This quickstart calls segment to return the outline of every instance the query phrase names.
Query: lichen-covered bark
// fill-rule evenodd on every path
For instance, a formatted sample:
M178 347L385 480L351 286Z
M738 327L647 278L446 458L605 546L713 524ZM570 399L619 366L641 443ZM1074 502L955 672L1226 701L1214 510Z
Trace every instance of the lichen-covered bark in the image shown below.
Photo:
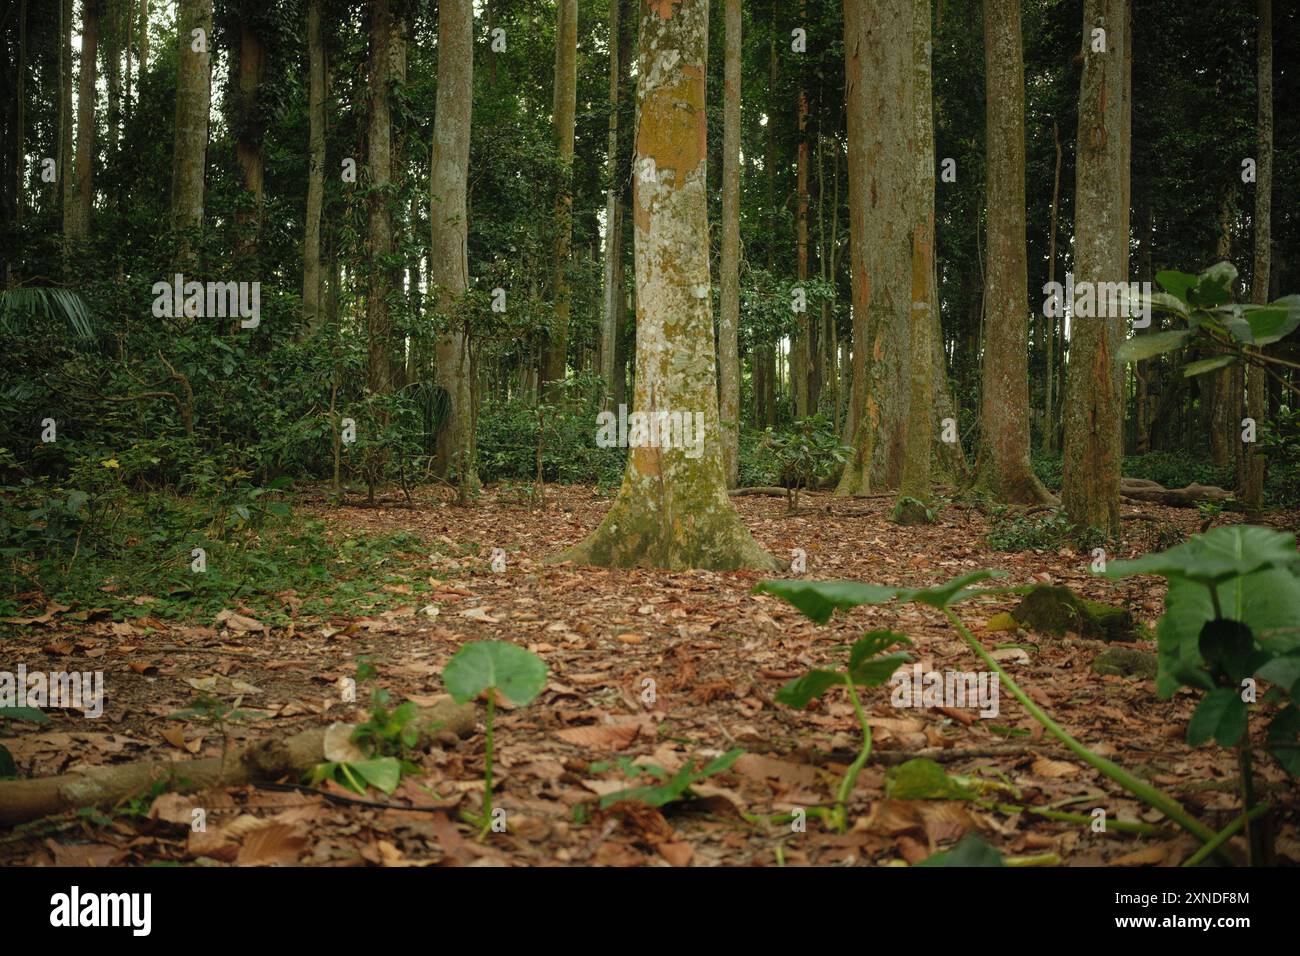
M1126 282L1127 237L1122 233L1121 132L1125 0L1085 0L1082 43L1083 71L1081 81L1077 138L1075 254L1075 282ZM1112 535L1119 533L1119 491L1122 457L1122 391L1115 358L1123 333L1123 318L1092 318L1072 320L1063 413L1065 440L1061 498L1071 522L1081 528L1097 528ZM1106 52L1092 51L1092 29L1106 30Z
M900 487L906 441L910 391L908 366L911 349L912 255L914 189L903 186L915 177L912 148L914 99L912 30L914 13L912 0L844 0L847 123L849 144L851 257L853 320L853 379L854 447L837 489L837 495L854 495Z
M1258 91L1257 124L1258 148L1254 219L1254 265L1252 273L1252 303L1267 304L1271 266L1271 218L1273 143L1273 101L1272 0L1258 0L1257 27L1257 87ZM1265 458L1253 444L1247 454L1243 484L1245 501L1248 508L1257 512L1262 506L1265 471ZM1247 413L1260 426L1268 415L1268 384L1264 369L1251 366L1247 374Z
M472 0L442 0L439 6L439 50L435 125L430 179L431 219L430 281L436 291L436 307L444 326L436 341L436 382L447 391L450 407L439 440L440 461L455 470L462 499L471 496L478 488L474 426L472 367L469 330L459 308L468 284L467 229L467 188L472 104L473 16Z
M1052 498L1033 473L1029 459L1028 312L1025 207L1024 79L1021 33L1020 0L984 0L984 26L986 79L987 225L986 320L980 429L979 478L998 500L1017 503L1042 503Z
M179 231L194 229L202 225L204 209L204 188L210 102L210 65L214 39L212 35L212 0L180 0L178 12L179 53L177 80L174 143L172 170L171 207L173 227ZM206 41L203 52L195 52L192 32L202 28ZM182 247L180 259L186 258L189 249Z
M724 470L728 487L738 484L739 385L740 371L738 348L739 309L740 191L741 0L725 0L724 129L722 189L721 292L718 330L720 383L719 406L722 428Z
M554 559L608 566L728 569L746 567L775 570L778 564L758 546L741 522L726 492L719 426L711 307L707 212L705 83L708 17L708 0L647 0L642 4L638 73L634 200L635 262L638 325L634 411L702 413L705 424L701 455L681 447L631 448L622 488L605 520L590 537Z

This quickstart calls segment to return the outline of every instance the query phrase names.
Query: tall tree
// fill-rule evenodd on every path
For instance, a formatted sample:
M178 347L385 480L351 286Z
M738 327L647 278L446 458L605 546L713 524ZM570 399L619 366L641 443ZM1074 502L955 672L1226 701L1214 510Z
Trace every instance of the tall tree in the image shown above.
M308 328L318 327L321 317L322 276L321 263L321 227L324 187L325 141L325 87L326 79L325 52L321 29L321 0L308 0L307 19L307 33L309 81L309 112L308 181L303 252L303 304L304 318Z
M719 409L722 431L724 469L728 488L738 484L738 440L740 421L740 367L738 347L738 333L740 312L739 273L740 243L740 153L742 24L740 0L725 0L724 125L722 188L720 286L720 309L718 329L720 381Z
M178 63L171 196L172 226L180 232L196 229L202 225L204 213L204 191L210 103L212 22L212 0L180 0L178 13L179 57ZM189 246L183 242L179 258L183 260L189 257Z
M546 384L564 380L568 346L571 293L568 275L572 237L572 169L574 152L577 60L577 0L558 0L554 80L553 114L558 156L561 167L561 186L556 200L555 221L553 299L554 305L553 322L544 353L542 379Z
M370 193L368 199L368 288L366 300L369 347L368 360L368 388L373 394L389 393L393 387L392 332L389 297L393 290L391 259L395 248L390 186L392 179L392 125L390 88L394 65L395 18L391 0L375 0L370 6L370 51L368 85L369 108L368 143L368 169Z
M477 491L472 355L470 331L462 301L468 285L467 218L467 193L473 84L473 0L441 0L439 8L436 110L430 181L431 238L429 276L442 326L436 341L437 383L447 392L449 407L439 439L440 461L455 467L461 498L466 499Z
M907 435L910 389L908 365L911 348L912 256L915 190L898 186L913 182L914 91L913 0L844 0L847 126L849 139L851 263L853 322L853 448L837 489L839 495L858 495L900 486Z
M1271 268L1271 216L1273 149L1273 61L1272 0L1257 0L1257 123L1258 151L1255 189L1254 228L1254 258L1251 289L1253 303L1263 305L1269 301L1269 284ZM1244 498L1247 507L1253 511L1262 510L1265 469L1265 458L1252 446L1245 463ZM1247 413L1258 425L1262 424L1268 415L1268 383L1264 369L1252 365L1247 374Z
M1028 303L1025 202L1024 73L1021 33L1020 0L984 0L987 148L987 263L985 297L987 314L983 361L980 462L981 476L998 500L1015 503L1042 503L1052 498L1031 470L1029 456Z
M621 59L622 8L626 0L609 0L609 96L610 114L608 122L606 170L609 182L606 200L604 281L604 300L601 325L600 351L600 372L606 388L607 399L612 399L615 386L615 357L618 328L623 312L623 241L622 200L623 184L619 170L619 103L625 64Z
M932 356L938 306L934 250L935 167L931 51L931 0L912 0L912 21L913 135L911 139L913 163L911 222L911 254L908 383L909 410L905 420L905 435L900 492L906 496L926 501L930 494L933 428L936 409L933 403L933 376L936 370Z
M266 60L266 46L253 10L246 7L239 18L239 50L237 95L234 99L234 119L236 159L242 173L244 189L252 195L253 211L240 214L244 232L249 234L241 238L244 253L256 251L261 228L264 193L264 148L265 123L260 100Z
M1122 106L1125 0L1085 0L1083 13L1082 70L1078 114L1074 262L1075 284L1126 282L1127 237L1123 232ZM1115 358L1123 333L1123 316L1072 316L1064 404L1064 454L1061 497L1070 521L1078 528L1096 528L1111 536L1119 533L1119 490L1121 473L1123 400L1121 381Z
M71 238L83 238L88 236L93 198L93 163L95 148L95 123L97 51L101 20L100 0L81 0L82 33L78 91L75 173L76 188L73 203L65 208L64 233Z
M57 170L59 203L66 237L74 200L73 154L72 73L72 44L73 0L60 0L59 51L59 126Z
M719 431L713 323L708 292L710 285L706 160L707 150L706 83L708 0L641 3L634 198L637 347L634 410L657 422L674 415L704 425L693 441L644 442L631 448L621 490L601 525L587 539L555 558L605 566L725 569L747 567L775 570L777 563L749 536L727 493Z
M810 154L808 136L809 102L804 80L803 60L807 54L801 54L797 98L796 201L796 275L801 287L809 279L809 239L808 228L809 206L809 166ZM791 343L791 379L795 417L811 415L815 410L812 351L811 314L806 308L795 316L795 328ZM799 12L802 26L806 8L806 0L800 0Z

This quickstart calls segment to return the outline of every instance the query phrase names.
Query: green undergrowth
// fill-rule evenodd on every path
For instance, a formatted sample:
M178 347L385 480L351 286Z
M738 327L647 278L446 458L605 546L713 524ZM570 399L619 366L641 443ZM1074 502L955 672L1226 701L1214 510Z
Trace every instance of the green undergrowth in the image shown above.
M443 543L431 549L410 533L351 533L328 527L320 520L294 513L286 494L260 496L229 509L220 503L153 492L116 495L110 505L58 490L9 487L0 495L0 618L25 618L42 614L51 604L69 607L68 614L95 609L118 620L146 617L207 622L219 611L237 606L256 613L264 625L286 624L293 617L328 617L343 610L352 615L364 615L415 602L432 589L430 551L455 561L472 552Z

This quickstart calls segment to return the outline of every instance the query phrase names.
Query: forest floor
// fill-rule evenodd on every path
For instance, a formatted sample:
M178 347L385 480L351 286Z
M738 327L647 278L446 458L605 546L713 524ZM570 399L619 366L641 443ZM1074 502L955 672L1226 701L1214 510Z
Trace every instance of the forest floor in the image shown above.
M407 531L422 545L390 562L384 586L315 617L296 615L293 594L284 595L290 623L263 627L252 608L231 607L237 616L177 623L148 615L120 621L70 608L39 613L0 636L0 660L48 670L103 670L107 689L104 715L90 722L74 711L52 711L44 726L11 722L1 732L23 776L45 776L103 763L221 755L223 735L209 722L168 718L195 700L194 680L267 716L228 724L229 745L363 716L364 682L353 705L341 702L339 685L367 657L391 695L426 703L443 691L439 674L451 655L468 641L499 638L524 644L547 663L550 681L532 705L497 710L495 805L506 809L508 832L479 835L459 814L480 809L484 761L483 724L467 740L434 744L389 798L371 789L366 798L401 808L339 803L317 793L251 787L141 799L108 814L56 817L0 836L0 865L89 865L299 863L309 865L826 865L915 863L973 830L1008 856L1056 853L1065 865L1172 865L1198 846L1189 836L1139 836L958 801L889 799L885 774L910 757L929 756L951 773L1001 780L1019 792L998 800L1089 815L1100 806L1112 820L1157 822L1160 817L1048 737L1004 688L998 716L982 720L975 709L895 708L889 685L862 691L875 746L851 796L847 833L832 832L810 813L804 832L760 818L833 803L838 781L858 750L858 725L848 699L837 690L800 712L773 702L784 683L813 667L842 667L848 646L866 630L885 626L906 633L924 670L980 671L983 667L938 611L910 604L861 607L817 627L780 599L750 593L762 574L607 570L544 565L542 560L595 528L611 499L583 487L548 487L544 509L531 510L515 496L488 492L475 508L456 507L445 489L419 489L411 506L331 507L321 493L297 503L339 534ZM739 497L735 503L755 537L776 556L807 552L807 577L924 587L981 568L1002 569L1008 584L1065 583L1083 596L1123 605L1150 627L1161 613L1164 585L1151 577L1112 582L1090 574L1091 555L1070 550L995 552L983 542L991 519L979 509L950 503L932 526L904 527L889 522L890 499L847 500L812 493L793 517L780 497ZM1010 595L963 602L958 614L1034 699L1086 745L1158 785L1216 830L1238 815L1234 755L1212 745L1192 750L1182 740L1194 700L1187 692L1162 703L1150 679L1095 675L1088 665L1105 644L985 626L1020 600ZM657 808L629 802L600 810L599 796L631 785L616 761L629 756L675 771L687 761L711 759L735 747L746 752L731 768L694 787L695 797ZM1300 865L1300 793L1266 757L1257 775L1276 807L1279 862ZM1120 559L1156 549L1155 535L1198 530L1198 511L1142 506L1149 520L1129 520ZM188 827L194 806L208 814L205 832ZM488 567L492 548L505 551L504 571ZM1297 515L1276 515L1271 523L1293 530Z

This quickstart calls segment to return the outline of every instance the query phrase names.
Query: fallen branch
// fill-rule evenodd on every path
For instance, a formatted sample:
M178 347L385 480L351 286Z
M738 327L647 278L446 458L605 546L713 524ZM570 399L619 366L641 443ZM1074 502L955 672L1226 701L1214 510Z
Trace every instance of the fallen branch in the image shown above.
M156 781L166 781L168 791L184 792L270 781L286 776L296 779L324 760L325 727L311 729L282 740L267 737L223 756L189 761L151 760L100 766L58 776L0 782L0 826L10 826L75 809L90 807L109 809L130 798L149 791ZM419 712L419 721L438 723L441 729L465 738L472 732L478 718L473 705L457 705L447 696Z
M1208 486L1192 483L1183 488L1170 489L1150 480L1127 478L1122 478L1120 491L1122 496L1136 501L1161 504L1166 506L1191 508L1204 501L1227 502L1235 499L1234 493L1216 486Z

